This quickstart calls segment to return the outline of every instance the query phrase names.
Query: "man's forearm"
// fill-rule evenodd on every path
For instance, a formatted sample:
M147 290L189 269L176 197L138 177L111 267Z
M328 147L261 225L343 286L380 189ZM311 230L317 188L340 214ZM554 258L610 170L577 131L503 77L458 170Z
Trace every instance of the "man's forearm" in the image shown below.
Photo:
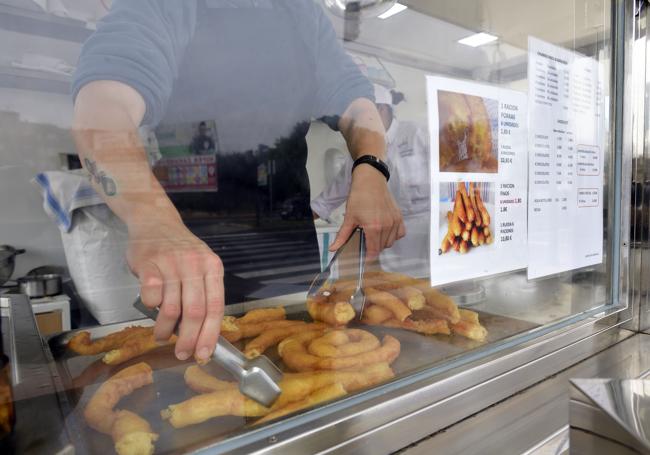
M354 169L346 209L345 219L329 251L334 251L344 245L357 227L364 228L368 260L374 260L382 249L391 247L397 239L403 237L405 231L400 212L388 188L386 179L380 171L368 165L360 165ZM373 155L385 161L386 157L385 132L378 111L373 103L366 99L356 99L348 108L339 123L339 127L347 142L353 160L363 155Z
M385 132L380 116L373 102L365 98L359 98L352 102L341 117L339 124L339 128L347 142L348 148L353 159L355 159L363 155L373 155L385 161L386 157Z
M139 139L137 127L143 114L143 110L137 99L133 100L133 93L123 86L108 86L109 90L99 85L83 88L76 100L73 133L83 167L92 175L93 184L112 210L132 229L161 217L179 218L178 214L150 169L145 151Z

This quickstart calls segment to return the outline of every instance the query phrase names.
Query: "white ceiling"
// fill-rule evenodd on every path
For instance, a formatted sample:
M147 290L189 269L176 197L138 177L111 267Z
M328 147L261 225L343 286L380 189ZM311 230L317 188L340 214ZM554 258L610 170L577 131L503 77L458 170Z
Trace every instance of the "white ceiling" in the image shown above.
M611 0L453 0L399 0L404 4L415 10L474 31L484 31L497 35L505 42L526 49L528 35L532 35L549 42L571 46L574 40L579 47L602 39L602 32L609 28Z
M350 48L360 46L444 67L441 72L450 74L470 72L475 77L481 78L490 72L525 64L528 35L570 48L579 48L589 44L601 42L609 27L609 0L401 0L403 4L409 5L409 9L385 20L375 19L363 19L360 36ZM480 31L488 32L500 37L497 42L473 49L457 43L459 39ZM330 14L339 35L343 36L343 20Z

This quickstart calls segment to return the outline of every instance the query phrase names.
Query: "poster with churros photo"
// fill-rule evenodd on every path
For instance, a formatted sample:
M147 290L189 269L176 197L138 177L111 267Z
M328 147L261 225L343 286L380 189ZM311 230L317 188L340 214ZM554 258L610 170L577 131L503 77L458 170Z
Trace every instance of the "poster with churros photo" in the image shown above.
M439 90L437 94L438 102L438 115L439 129L438 133L439 151L439 172L484 173L498 173L498 110L499 104L497 100L462 93Z
M436 183L431 185L430 272L431 285L440 285L527 268L528 141L527 110L527 97L525 93L481 83L437 76L427 76L427 99L430 146L430 181Z
M459 182L455 184L450 182L440 184L439 238L441 238L438 251L438 255L451 254L474 254L477 248L486 248L493 244L494 220L490 213L494 213L494 184L486 182Z

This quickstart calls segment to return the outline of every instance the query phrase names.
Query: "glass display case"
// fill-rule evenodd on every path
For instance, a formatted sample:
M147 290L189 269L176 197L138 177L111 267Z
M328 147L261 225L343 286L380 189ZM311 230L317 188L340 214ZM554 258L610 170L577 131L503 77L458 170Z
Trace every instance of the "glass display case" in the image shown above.
M429 436L629 336L644 317L639 300L642 257L643 233L644 186L632 165L645 157L642 122L645 66L644 12L622 0L529 1L357 0L198 0L180 3L147 1L38 2L0 0L0 34L4 51L0 67L0 243L27 249L26 255L0 254L17 265L2 282L3 338L16 415L3 439L17 452L31 448L47 451L73 447L76 453L176 453L187 452L242 453L393 452ZM221 323L221 334L251 360L265 354L282 372L279 399L266 406L245 397L246 390L214 360L198 366L187 349L212 337ZM62 292L28 297L11 277L63 275ZM156 336L165 335L163 344L154 339L153 326L132 304L141 297L150 306L162 305ZM59 310L73 330L44 329ZM41 406L53 424L33 430ZM177 337L170 334L179 313L186 316ZM31 370L41 381L26 380Z

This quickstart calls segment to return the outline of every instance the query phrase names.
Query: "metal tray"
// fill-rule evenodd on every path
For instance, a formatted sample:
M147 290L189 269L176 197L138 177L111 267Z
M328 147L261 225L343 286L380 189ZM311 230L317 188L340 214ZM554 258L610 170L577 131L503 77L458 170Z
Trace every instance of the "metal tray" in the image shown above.
M187 453L247 431L249 420L241 417L222 417L182 429L175 429L160 418L160 411L169 405L183 401L195 394L184 384L183 373L192 361L181 362L175 359L172 346L160 348L121 365L111 366L102 363L101 356L79 356L65 348L68 341L77 331L70 331L49 338L48 345L54 359L56 369L62 380L61 400L66 418L66 423L78 453L101 454L113 453L112 439L89 428L83 419L83 410L88 400L100 385L113 374L127 366L143 361L149 363L154 371L154 384L135 391L118 404L119 409L128 409L146 418L160 437L156 444L156 453ZM488 339L484 344L454 335L426 336L398 329L362 326L379 337L388 334L395 336L401 343L401 354L392 366L396 374L396 379L491 343L534 328L539 325L515 319L479 312L481 323L488 329ZM93 338L103 336L131 325L151 325L152 321L141 320L86 329ZM228 380L228 375L212 362L207 367L214 375ZM284 366L274 347L265 354L284 370ZM307 313L287 310L291 319L309 320ZM237 346L243 348L241 341Z

